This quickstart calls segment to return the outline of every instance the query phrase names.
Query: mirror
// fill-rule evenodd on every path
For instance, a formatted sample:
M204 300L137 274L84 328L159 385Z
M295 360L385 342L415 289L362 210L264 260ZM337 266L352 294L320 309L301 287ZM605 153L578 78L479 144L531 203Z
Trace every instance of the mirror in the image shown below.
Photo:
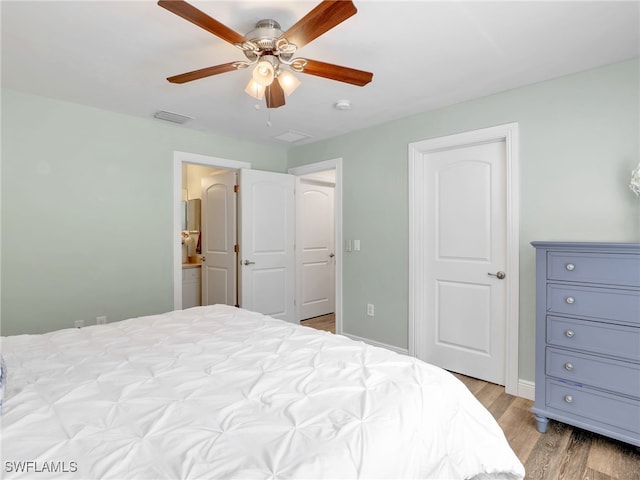
M201 204L201 199L191 199L186 202L186 228L183 228L183 230L187 230L191 232L196 231L200 231Z
M187 228L186 220L187 216L187 202L182 200L181 205L181 231L185 231Z

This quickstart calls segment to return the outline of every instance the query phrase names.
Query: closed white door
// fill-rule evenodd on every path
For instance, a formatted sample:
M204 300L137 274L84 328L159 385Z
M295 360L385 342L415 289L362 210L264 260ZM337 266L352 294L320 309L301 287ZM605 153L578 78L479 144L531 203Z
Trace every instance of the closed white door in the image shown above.
M505 381L505 351L506 283L503 279L506 274L506 244L505 141L493 141L488 143L441 150L425 154L425 235L424 256L426 276L427 336L424 360L449 370L503 385Z
M290 322L296 322L294 305L295 293L295 208L294 199L295 177L291 175L262 171L244 169L240 170L240 210L241 216L240 241L240 307L266 314Z
M298 229L299 267L298 296L300 304L300 320L328 314L335 312L335 262L334 239L334 187L317 182L301 179L296 194L296 214Z
M203 259L202 264L202 305L222 304L237 305L237 299L236 293L237 265L235 248L236 242L236 195L234 191L237 175L234 170L201 179L202 195L202 212L201 249Z

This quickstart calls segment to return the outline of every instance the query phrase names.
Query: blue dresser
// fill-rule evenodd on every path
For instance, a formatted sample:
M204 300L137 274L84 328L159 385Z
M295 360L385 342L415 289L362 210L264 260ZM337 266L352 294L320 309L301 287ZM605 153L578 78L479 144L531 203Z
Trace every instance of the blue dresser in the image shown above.
M640 447L640 243L626 243L531 242L536 249L536 350L535 403L533 409L539 432L545 432L550 418L620 440Z

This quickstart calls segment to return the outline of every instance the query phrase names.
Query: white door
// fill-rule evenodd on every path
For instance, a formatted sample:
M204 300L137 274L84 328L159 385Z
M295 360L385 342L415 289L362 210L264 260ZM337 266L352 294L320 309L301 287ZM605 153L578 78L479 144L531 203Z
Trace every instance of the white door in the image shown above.
M237 175L235 171L229 171L201 179L202 195L202 213L201 250L203 259L202 264L202 305L222 304L236 305L237 280L237 255L234 248L236 244L236 195L234 191Z
M294 199L295 177L291 175L262 171L244 169L240 170L240 211L241 215L240 236L240 307L266 314L286 321L295 322L295 253L294 249L295 231L295 208Z
M300 304L300 320L328 314L335 312L335 261L334 238L334 187L311 180L301 179L296 192L296 214L298 229L299 268L298 297Z
M426 334L427 338L425 361L453 371L502 385L505 383L505 355L506 283L501 277L506 268L506 250L505 141L493 141L488 143L435 151L425 155L425 177L426 227L424 251L427 316Z

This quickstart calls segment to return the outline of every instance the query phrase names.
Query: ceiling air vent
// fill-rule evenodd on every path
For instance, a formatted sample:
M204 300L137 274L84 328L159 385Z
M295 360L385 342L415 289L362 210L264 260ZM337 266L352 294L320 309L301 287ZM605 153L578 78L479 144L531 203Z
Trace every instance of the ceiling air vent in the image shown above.
M304 139L311 138L311 135L290 130L279 135L272 137L284 142L293 143Z
M154 114L155 118L176 123L183 124L194 118L176 113L165 111L159 111Z

